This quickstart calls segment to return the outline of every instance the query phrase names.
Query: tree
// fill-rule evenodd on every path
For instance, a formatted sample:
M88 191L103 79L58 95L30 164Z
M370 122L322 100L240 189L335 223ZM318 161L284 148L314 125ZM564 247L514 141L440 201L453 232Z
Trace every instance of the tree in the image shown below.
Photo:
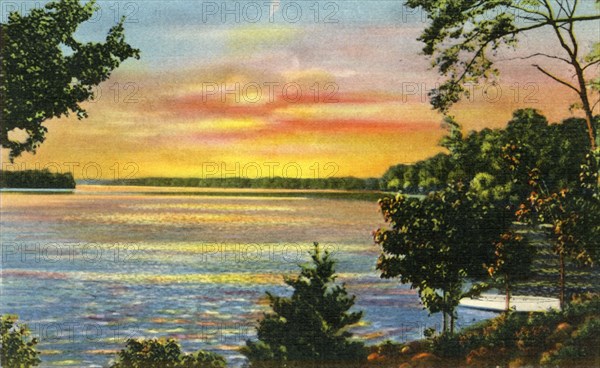
M418 162L417 164L409 166L405 172L403 177L404 181L402 188L408 192L419 192L418 183Z
M517 206L529 196L531 189L528 183L530 171L535 168L539 169L540 180L553 192L565 187L579 187L580 167L589 151L589 144L583 119L577 118L570 118L556 124L549 124L546 118L534 109L527 108L514 111L512 118L504 129L484 129L480 131L473 131L463 134L461 126L450 117L444 117L449 133L441 140L441 145L449 150L450 157L448 180L460 180L464 182L471 182L471 190L477 189L477 182L484 177L493 178L493 187L488 187L497 199L504 195L506 201Z
M518 218L531 223L542 223L548 231L554 245L554 252L559 256L559 297L561 309L565 306L565 286L566 270L565 265L568 258L573 259L580 264L590 266L599 261L598 240L600 236L600 194L596 185L598 178L598 173L590 169L592 160L591 155L587 155L587 165L582 165L581 188L565 188L559 191L553 192L548 191L540 181L537 169L532 170L530 183L532 191L528 201L522 204L517 212Z
M553 164L546 166L549 168L548 179L549 187L555 188L576 187L580 184L581 165L586 162L586 158L589 154L589 149L585 126L580 118L570 118L565 120L560 124L551 124L550 138L551 148L544 153L549 158L553 158ZM599 119L596 117L596 130L599 126Z
M126 348L121 350L118 354L117 361L110 366L112 368L222 368L226 367L226 362L223 357L213 353L200 350L193 354L183 354L177 341L173 339L155 339L128 339L126 343Z
M531 267L533 260L533 248L528 245L521 235L509 231L503 234L495 245L495 255L493 263L489 265L488 271L491 277L499 281L504 286L506 299L505 310L508 312L510 308L511 288L514 283L529 278L531 274Z
M444 153L440 153L422 162L422 164L418 173L419 181L419 186L427 190L437 190L443 187L447 180L448 175L451 170L450 156Z
M391 190L396 191L401 190L404 182L404 174L406 170L409 166L405 164L399 164L390 167L383 175L380 180L380 189L385 191L386 190Z
M464 296L463 288L468 277L478 281L486 276L483 265L490 262L493 256L493 244L510 225L511 219L505 208L480 200L461 183L447 185L446 189L431 193L422 200L399 195L394 198L382 198L379 203L385 220L390 224L391 229L381 228L374 233L374 241L382 247L377 266L382 278L399 278L402 283L408 284L418 291L421 300L430 313L443 312L443 330L447 333L449 320L449 330L453 333L455 311L460 299Z
M279 297L266 292L272 312L265 313L257 328L258 341L247 341L242 353L248 357L251 367L279 367L283 366L314 367L342 364L346 366L358 365L364 360L366 352L362 343L349 340L352 335L347 329L351 325L358 323L362 317L362 312L350 312L356 297L348 295L344 285L336 285L335 262L327 250L323 253L316 242L314 249L311 253L312 265L302 265L300 274L294 278L285 278L285 283L295 289L291 297Z
M584 54L583 48L578 39L575 25L580 23L600 20L600 14L582 14L580 0L483 0L479 1L467 0L407 0L406 4L411 8L421 7L427 12L430 23L418 39L426 44L423 50L424 54L433 56L433 65L437 66L439 73L448 78L443 84L430 92L431 102L434 108L446 113L451 105L470 93L464 84L474 83L498 74L494 57L503 46L516 48L519 36L524 36L537 29L548 28L563 52L562 56L542 52L530 53L520 59L529 60L548 60L547 66L540 61L535 62L531 65L544 75L575 92L580 102L579 107L585 112L589 140L591 149L596 150L596 134L593 111L597 103L593 103L592 96L597 94L598 80L587 76L600 61L600 54L598 44L589 54ZM549 70L550 62L561 62L577 80L574 82Z
M44 8L36 8L26 15L21 15L17 12L9 13L7 24L0 24L0 31L2 48L0 54L0 99L2 103L2 126L0 130L0 142L2 147L10 150L9 157L11 161L26 151L35 153L36 149L45 139L47 128L42 124L46 120L68 115L72 112L80 119L87 117L87 113L79 104L93 97L93 87L108 79L112 71L119 66L121 62L131 57L139 58L139 50L133 48L125 42L123 22L124 18L116 25L109 30L104 43L89 42L83 43L75 40L74 33L80 24L90 19L96 9L94 0L88 2L83 5L77 0L61 0L48 3ZM9 133L16 129L22 129L28 137L23 141L9 139Z
M37 366L41 361L38 356L40 354L34 349L38 342L36 338L29 338L30 332L27 325L17 323L18 319L17 315L2 315L0 322L0 366L7 368L27 368Z

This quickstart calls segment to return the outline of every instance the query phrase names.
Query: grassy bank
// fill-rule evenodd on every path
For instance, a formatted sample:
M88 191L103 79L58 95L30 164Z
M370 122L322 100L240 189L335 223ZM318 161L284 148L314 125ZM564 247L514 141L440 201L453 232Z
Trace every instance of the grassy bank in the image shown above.
M422 368L427 367L533 367L600 367L600 296L587 294L574 300L562 311L503 314L493 319L469 327L456 334L442 335L434 335L424 340L410 342L405 344L386 343L370 348L369 362L366 367Z

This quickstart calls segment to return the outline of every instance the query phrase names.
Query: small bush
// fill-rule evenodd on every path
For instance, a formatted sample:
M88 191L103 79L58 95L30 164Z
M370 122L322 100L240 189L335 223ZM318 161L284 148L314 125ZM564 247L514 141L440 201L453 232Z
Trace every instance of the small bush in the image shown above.
M390 340L386 340L380 345L379 345L377 353L382 356L395 359L402 355L402 349L405 345L398 343L396 343Z
M457 367L490 368L499 366L511 368L524 367L554 367L558 368L587 367L597 367L600 360L600 320L599 316L600 306L600 298L597 294L582 295L570 302L563 311L520 313L516 312L504 313L495 318L477 323L454 334L434 335L433 330L426 340L416 341L405 344L396 362L401 364L393 367L412 367L419 366L412 360L408 363L404 360L410 356L427 352L434 356L443 359L439 362L428 362L423 366L432 367ZM393 345L385 343L379 346L379 354L388 350L393 351ZM419 343L419 349L411 348L414 343Z
M572 337L561 344L557 344L557 348L550 351L544 354L540 362L541 364L550 365L569 366L576 362L582 362L583 365L600 361L600 352L598 348L600 345L600 320L590 316L585 322L581 324L577 330L572 333Z
M222 368L226 367L226 360L221 356L210 352L200 351L193 354L183 354L177 341L173 339L154 339L129 339L126 343L126 348L120 351L116 362L111 365L111 368Z
M592 295L581 295L566 306L562 314L566 320L570 323L574 323L581 322L588 315L596 313L597 314L600 309L600 297Z
M504 314L492 320L490 324L485 328L483 330L483 336L487 344L494 347L498 347L513 348L516 344L516 332L526 323L527 315L519 313L510 313L508 314Z
M443 358L453 358L460 357L464 356L466 352L458 334L445 333L431 338L432 345L431 346L431 352L437 356Z
M5 315L1 317L0 326L0 366L7 368L27 368L36 366L42 361L38 358L39 352L35 351L35 346L38 342L36 338L29 338L30 332L27 325L23 324L17 324L18 316L14 315Z
M493 368L504 365L507 361L507 352L505 348L487 348L482 346L477 349L470 351L466 358L467 365L470 367L485 368Z
M550 328L546 325L532 325L523 327L516 333L517 341L517 346L519 350L528 355L536 354L545 349L545 343L546 339L551 333Z

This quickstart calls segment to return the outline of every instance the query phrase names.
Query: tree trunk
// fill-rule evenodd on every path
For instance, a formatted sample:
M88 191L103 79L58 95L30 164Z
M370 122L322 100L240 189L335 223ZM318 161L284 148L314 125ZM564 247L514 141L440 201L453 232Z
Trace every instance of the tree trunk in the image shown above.
M562 310L564 309L565 301L565 258L563 253L561 251L560 256L560 271L559 269L560 276L560 280L559 284L560 290L559 298L560 304L560 309Z
M450 334L453 334L454 332L454 322L455 324L454 310L452 310L450 314Z
M447 314L444 310L443 313L443 323L442 332L444 335L447 331Z
M593 113L589 99L585 77L584 73L584 69L581 65L578 59L578 53L579 45L573 32L573 23L570 23L570 29L562 28L559 23L553 23L552 25L561 45L569 55L570 59L569 63L573 66L577 79L578 89L571 85L568 86L577 91L582 104L582 108L586 116L586 121L591 151L595 151L597 146L596 143L596 129L595 129ZM572 48L567 44L561 33L561 29L566 29L572 42ZM546 1L547 8L552 18L555 18L550 7ZM572 13L567 15L567 17L572 19L574 15L575 7L573 7ZM554 79L560 81L556 78L549 75ZM561 4L561 9L566 11L562 6Z
M510 300L511 296L509 280L509 276L507 274L505 277L505 311L508 313L510 310Z
M443 331L444 335L447 331L448 329L448 317L446 309L447 294L446 290L443 290L442 298L443 298L442 308L443 318Z
M596 142L596 134L597 136L596 128L594 122L594 118L588 98L587 92L585 89L585 82L582 75L582 79L580 81L581 88L584 88L582 93L580 94L580 98L582 102L583 109L586 116L586 120L587 128L591 146L591 151L595 151L597 147Z
M590 139L590 143L591 151L595 151L597 147L596 142L596 137L597 133L595 128L593 112L589 101L589 97L587 91L587 87L583 69L575 57L572 61L577 77L579 86L579 96L582 103L582 107L585 113L586 117L586 121L589 139Z

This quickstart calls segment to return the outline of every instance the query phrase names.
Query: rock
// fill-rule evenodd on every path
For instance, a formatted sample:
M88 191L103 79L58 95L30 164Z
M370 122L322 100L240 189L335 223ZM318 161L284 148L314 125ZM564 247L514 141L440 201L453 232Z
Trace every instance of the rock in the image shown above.
M431 353L425 352L416 355L411 358L411 361L419 363L431 363L438 362L440 359L438 357Z
M402 347L401 351L399 351L403 354L410 354L412 351L411 347L407 345L407 346Z
M380 362L386 360L386 356L378 353L376 352L375 352L368 355L367 360L371 362Z
M573 327L568 323L566 322L562 322L564 323L560 323L556 328L555 332L563 332L569 334L573 331Z
M377 361L380 357L379 353L375 352L370 354L369 354L367 358L368 361Z
M412 357L411 362L411 368L431 368L440 366L441 360L436 356L431 353L424 352L416 355Z
M563 342L571 337L571 335L574 329L569 323L564 322L559 324L555 329L553 333L545 340L549 343L558 343Z
M397 367L400 368L412 368L410 364L406 362L401 364Z

